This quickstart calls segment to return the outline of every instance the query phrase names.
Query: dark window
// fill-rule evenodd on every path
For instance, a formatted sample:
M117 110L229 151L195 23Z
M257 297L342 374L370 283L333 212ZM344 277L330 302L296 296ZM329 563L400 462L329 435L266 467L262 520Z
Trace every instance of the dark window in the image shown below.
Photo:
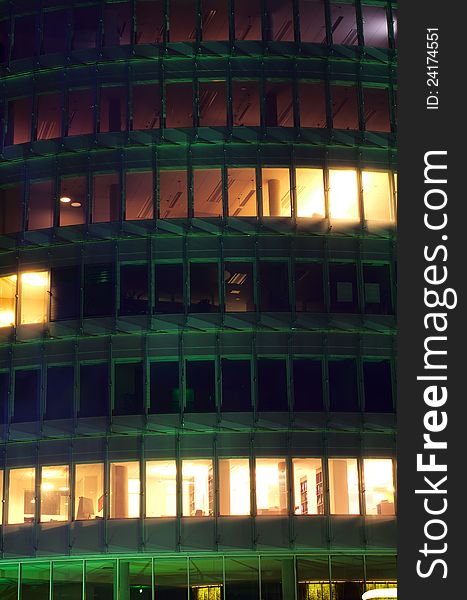
M196 40L196 4L195 0L169 0L169 38L171 42L192 42Z
M114 285L113 264L98 265L88 264L85 268L84 299L84 317L91 317L111 316L114 312Z
M300 18L301 42L310 42L322 44L326 43L326 34L325 19L324 4L323 0L300 0L299 6Z
M267 0L267 4L269 23L269 36L271 40L278 41L294 41L293 11L292 6L292 0Z
M114 415L132 415L144 413L144 399L143 368L142 363L124 363L115 365L115 382Z
M187 184L187 171L177 170L175 171L159 171L159 178L160 205L159 214L160 218L183 218L187 216L188 207Z
M98 6L90 6L88 7L75 7L73 15L73 28L72 49L77 50L96 47L97 29L99 22Z
M333 44L358 45L358 38L356 22L355 6L352 4L342 4L333 2L331 5L331 24Z
M380 361L364 361L363 367L365 405L365 411L370 412L393 412L391 365L389 360L382 360Z
M133 93L132 130L145 130L159 128L160 124L161 103L160 88L158 84L148 84L144 85L135 85L133 88Z
M164 313L180 313L184 312L183 291L184 286L183 271L183 264L155 264L155 278L156 300L155 312Z
M0 21L0 63L6 62L8 58L9 46L9 29L10 21L7 19L3 19L5 20Z
M54 205L54 180L49 180L42 182L31 182L29 190L28 215L28 229L31 230L53 227Z
M289 295L288 266L286 262L270 262L260 261L260 307L262 312L281 312L290 310Z
M393 314L391 298L390 277L389 265L383 265L379 266L373 265L364 265L363 270L365 305L365 312L369 314Z
M190 268L190 311L199 313L204 312L217 312L219 308L218 273L218 267L217 263L191 263Z
M191 82L183 83L170 83L166 85L166 128L185 128L193 126L193 106L192 101L193 87Z
M164 25L164 0L137 0L136 5L136 44L148 44L159 43L163 41Z
M8 112L7 129L5 139L5 145L19 144L29 142L31 138L32 110L32 98L19 98L8 102Z
M121 267L120 272L120 315L143 315L147 314L148 306L148 278L147 265L126 265Z
M30 422L39 420L40 402L40 370L16 370L15 376L14 408L12 422Z
M86 199L87 181L85 176L73 177L61 179L59 206L59 226L82 224L85 222L85 213Z
M56 138L61 135L62 107L62 94L56 93L50 94L43 94L38 97L37 122L37 140L44 140Z
M132 25L130 7L130 2L121 2L117 3L106 3L104 10L104 46L126 45L130 44L131 29Z
M122 87L106 87L101 89L100 108L100 132L116 132L126 130L127 108L127 98L126 89Z
M50 316L51 321L57 321L69 319L78 319L80 310L80 266L68 266L66 267L56 267L51 269L51 293Z
M249 360L238 360L223 358L221 361L222 385L222 411L247 411L252 410L251 399L251 366Z
M23 185L16 185L6 188L0 189L0 233L4 234L16 232L20 230L22 225L22 213L23 191Z
M325 87L324 83L299 82L299 89L300 117L300 127L324 128L327 124Z
M294 401L294 411L323 411L323 405L322 365L320 359L313 359L303 358L303 359L293 359L293 379Z
M224 266L225 305L226 312L250 312L255 310L253 292L253 264L244 262L231 262L227 261Z
M260 126L260 110L259 81L252 81L232 80L232 100L233 122L233 126Z
M217 81L213 82L199 82L199 126L226 126L226 108L227 104L226 89L226 85L225 81Z
M42 53L62 53L66 50L67 34L67 11L63 10L56 10L52 11L44 12L43 22L42 43Z
M7 423L8 417L8 407L9 385L9 373L5 372L1 372L0 375L0 425Z
M356 276L356 268L354 264L331 264L329 268L330 270L330 280L331 312L335 312L354 313L358 312L357 283Z
M47 368L47 381L46 408L45 419L65 419L74 417L74 370L73 366L56 366Z
M92 216L92 222L112 222L119 221L121 196L120 195L120 178L118 173L107 173L94 176L94 196Z
M295 263L295 283L296 311L301 312L323 312L324 308L323 281L323 274L322 265L318 263Z
M366 130L380 132L390 132L389 94L387 89L369 88L364 88L364 103L365 125Z
M20 59L32 57L34 53L35 49L36 33L35 29L36 25L35 20L35 15L25 15L27 16L16 17L14 21L14 33L12 55L12 59Z
M162 362L151 362L150 369L150 412L159 414L164 413L178 413L180 409L179 374L179 365L178 361L172 361Z
M222 177L220 169L195 169L193 178L194 198L194 217L220 217L223 215L222 192Z
M267 81L265 85L265 125L268 127L293 127L293 117L292 82L277 82Z
M81 365L80 372L80 398L79 417L87 417L108 416L109 397L108 364L100 363L102 364L85 365Z
M261 11L260 0L235 0L235 9L234 13L235 23L235 40L261 40Z
M370 46L387 48L389 44L388 37L388 32L386 7L368 6L363 5L362 8L363 26L364 42L366 46Z
M83 135L92 133L94 129L94 90L90 89L83 89L79 90L70 90L68 98L68 130L67 135L71 136L76 135Z
M216 40L229 40L228 6L228 2L219 2L219 0L201 0L202 35L203 41Z
M262 358L257 360L257 409L260 411L288 411L287 386L287 376L286 361L281 359L266 359Z
M357 91L355 86L339 86L335 85L331 87L332 104L333 124L333 128L337 129L354 130L359 130L359 124Z
M353 412L359 410L356 365L354 359L344 359L342 360L330 360L328 365L329 371L329 388L330 410L335 411Z
M212 360L204 360L200 361L186 361L186 403L185 412L215 412L215 362Z

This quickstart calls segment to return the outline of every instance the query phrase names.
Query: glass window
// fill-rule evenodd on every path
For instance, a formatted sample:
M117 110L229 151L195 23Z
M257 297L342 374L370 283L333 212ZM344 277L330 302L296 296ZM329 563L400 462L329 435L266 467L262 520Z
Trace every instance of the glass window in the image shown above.
M323 169L303 168L298 168L295 170L296 180L297 212L297 216L318 219L324 218L325 214L324 186L323 173Z
M255 310L253 295L253 264L244 262L234 262L226 261L224 265L225 306L226 312L250 312Z
M199 126L226 126L226 108L227 104L226 85L226 81L214 81L210 82L199 82ZM221 4L217 3L218 6L223 6L226 8L227 4Z
M250 515L250 476L249 459L245 458L237 459L219 459L219 497L220 515Z
M234 15L235 23L235 40L261 40L261 13L260 0L235 0L235 7Z
M48 301L50 285L49 282L49 275L48 271L40 271L36 272L23 272L20 276L20 310L21 314L20 319L20 324L39 323L43 323L47 321L48 317Z
M80 308L81 275L79 266L72 266L68 267L56 267L51 269L50 316L50 321L56 321L79 318Z
M135 518L140 516L140 469L138 461L130 462L114 462L110 463L110 518Z
M190 312L204 313L209 312L219 312L218 269L218 263L190 263Z
M3 63L7 61L9 54L9 38L10 22L9 18L3 18L0 22L0 63Z
M329 571L328 556L309 556L305 557L297 557L298 597L302 600L330 600L331 594L329 579L330 574Z
M129 2L114 2L104 4L104 46L126 45L130 44L130 40L132 24L130 6Z
M77 177L63 178L61 182L59 205L59 225L61 226L81 224L85 224L85 211L87 192L87 183L85 175Z
M23 185L21 184L0 189L0 233L5 234L17 232L22 229L22 216L23 194Z
M258 515L274 515L287 514L287 475L285 458L256 458L256 503Z
M164 2L161 0L137 0L136 5L136 44L149 44L160 43L163 41L164 27Z
M296 262L294 266L295 282L295 298L296 296L295 308L297 312L324 312L323 269L322 264L318 263L308 263Z
M142 130L155 129L160 127L161 100L160 93L160 88L158 84L147 84L143 85L135 85L132 90L133 94L132 101L133 106L132 117L132 130Z
M110 316L114 315L115 301L114 274L114 264L86 264L84 274L84 317L97 317Z
M359 220L359 215L357 173L355 170L345 169L331 169L329 173L330 182L329 199L329 210L331 219Z
M19 597L23 600L50 600L50 562L36 563L22 564L20 572L21 576L20 592Z
M322 83L315 83L299 81L300 127L323 128L327 126L326 103L325 85Z
M155 265L155 277L156 299L155 312L168 314L175 313L180 313L184 312L183 291L184 286L183 267L182 263L176 264L168 264L160 263Z
M331 87L333 126L334 129L359 130L359 118L358 111L357 88L354 86L348 86L332 85Z
M8 372L0 372L0 425L4 425L8 422L9 402L9 388L10 378Z
M293 376L294 408L295 411L323 411L323 395L322 368L321 359L297 358L293 358Z
M367 515L395 515L394 494L393 471L392 459L388 458L384 459L364 459L363 463L364 473L365 511Z
M383 7L362 5L363 28L364 42L366 46L370 46L386 48L388 47L388 31L386 9Z
M165 88L166 98L166 128L188 128L193 127L193 86L192 82L182 82L178 83L167 83Z
M36 24L36 19L34 14L30 15L16 16L14 20L14 34L12 42L12 60L28 58L34 56L36 37L35 32Z
M365 220L370 221L377 221L381 223L389 223L394 222L394 215L392 210L391 195L389 181L389 177L387 172L363 171L362 176L363 196Z
M293 458L293 474L294 480L293 484L294 494L294 514L309 515L324 514L324 485L321 459L311 458Z
M132 415L141 414L145 413L144 400L143 366L141 362L136 363L119 363L115 365L114 378L114 415Z
M334 1L331 5L331 24L333 44L358 45L358 38L356 21L355 6L352 4L342 4Z
M119 559L119 596L131 600L153 600L152 587L153 571L152 573L153 562L150 557L141 559L128 561L124 559Z
M389 265L367 265L366 263L363 267L363 272L365 299L365 312L368 314L392 314L393 310L391 298L390 279Z
M222 358L221 361L222 387L222 405L221 407L223 411L248 411L252 410L251 395L251 369L250 360L245 360Z
M15 324L16 291L17 277L16 275L11 275L0 278L0 327L10 326Z
M196 169L194 172L194 217L222 217L223 213L222 192L222 178L221 169Z
M0 568L0 597L5 598L10 598L17 599L18 594L19 563L13 563L9 564L4 562Z
M40 518L40 522L46 522L67 521L69 518L69 501L70 497L69 482L69 466L52 466L42 467L41 472L41 495Z
M182 558L173 558L169 559L159 558L154 563L154 578L155 598L160 599L169 598L175 600L185 600L187 596L188 583L187 578L188 571L187 566L187 559L185 556Z
M228 8L228 3L215 0L201 0L201 7L202 35L203 41L220 40L229 40L229 35Z
M365 127L367 131L384 132L390 132L391 130L390 120L389 99L388 89L374 88L364 88L364 109Z
M287 82L282 82L266 81L265 86L265 125L268 127L293 127L294 123L293 114L292 85L291 81Z
M96 47L97 29L99 22L99 15L97 6L74 7L73 12L73 26L72 49L77 50Z
M37 121L37 140L43 140L56 138L61 135L62 105L62 94L56 93L52 93L50 94L43 94L38 96Z
M326 44L326 32L325 19L324 4L323 0L300 0L299 3L300 18L301 38L301 42L310 42L322 44Z
M169 0L169 34L171 42L193 42L196 38L196 4L195 0Z
M30 522L34 522L35 512L35 467L26 467L26 468L9 469L8 507L8 524L16 524Z
M330 514L360 514L359 501L358 470L357 463L357 459L351 458L336 458L328 460L329 476Z
M171 517L176 516L177 512L176 485L176 462L173 460L155 460L146 462L146 517Z
M215 372L215 364L214 360L193 361L186 361L186 403L185 412L214 412L216 409L216 396L215 389L216 385Z
M329 264L330 280L331 312L352 313L358 312L357 282L356 275L356 268L355 264L336 263Z
M338 600L350 598L361 598L363 593L363 556L343 556L331 556L332 593L332 597Z
M213 468L212 461L207 459L199 459L195 460L182 460L182 515L199 517L204 516L212 516L214 512L214 498L213 491L214 487L213 476Z
M91 463L87 464L75 464L75 520L79 520L98 519L103 517L104 503L104 463Z
M0 501L3 507L4 493L4 483L3 470L0 470ZM2 511L0 511L0 525L2 524L3 514L3 508ZM1 592L1 588L0 586L0 590ZM1 574L0 577L1 579Z
M45 419L53 420L56 419L66 419L71 418L75 415L74 406L74 366L53 366L47 368L46 410Z
M232 100L233 122L233 126L260 126L260 106L259 81L232 80Z
M32 97L15 99L8 102L8 112L7 129L5 137L5 145L19 144L26 143L31 141L32 111Z
M160 204L159 212L160 218L186 218L188 209L187 182L187 174L186 170L177 170L173 171L159 171L159 182Z
M30 182L29 192L28 213L28 230L34 230L52 227L54 219L54 180L48 180L41 182Z
M398 30L398 17L397 10L396 8L392 8L393 23L394 41L395 46L397 46Z
M179 370L179 361L161 361L150 363L150 413L178 413L180 410Z
M294 41L293 9L292 8L292 0L267 0L267 6L269 26L269 35L271 40L278 41Z
M263 216L271 216L276 217L280 216L291 217L290 175L288 168L262 168L262 194Z
M96 417L108 415L109 397L109 377L107 364L103 363L95 364L81 365L80 370L80 394L79 417Z
M260 293L260 308L262 312L281 312L290 310L289 291L288 264L285 262L280 262L260 261L259 265Z
M256 177L255 168L228 168L228 216L255 217L257 214Z
M146 315L148 310L148 272L147 265L135 265L123 265L120 269L120 306L119 315Z
M257 360L257 409L260 411L288 411L287 379L287 374L286 361L282 359L268 359L262 358Z
M363 361L363 380L365 399L365 411L370 412L393 412L392 383L391 368L391 364L389 360L383 360L377 361Z
M83 562L80 560L68 561L53 561L52 566L52 597L56 600L63 600L67 598L70 600L80 600L83 588Z
M329 374L329 389L330 411L339 411L350 412L359 410L357 379L356 362L352 359L343 359L341 360L330 360L328 364Z
M226 556L224 561L225 571L226 599L231 600L244 598L250 600L259 600L259 564L258 557L253 556L245 557Z
M85 560L85 589L84 596L86 599L107 600L113 599L117 594L116 589L114 590L114 586L116 587L116 561L107 559L101 560Z
M146 172L127 172L125 176L125 220L153 219L153 175L151 170Z
M39 420L40 408L40 371L36 369L29 370L15 370L14 404L12 422L33 422Z
M105 87L101 88L100 105L100 132L116 132L126 130L127 108L127 98L126 89L122 87Z
M94 130L94 89L73 89L69 91L68 100L68 127L67 136L91 134Z
M42 39L42 54L53 53L62 53L66 51L67 35L67 10L55 10L51 11L43 12Z
M221 557L213 558L189 558L189 580L191 589L190 600L221 600L224 598L223 593L223 561Z

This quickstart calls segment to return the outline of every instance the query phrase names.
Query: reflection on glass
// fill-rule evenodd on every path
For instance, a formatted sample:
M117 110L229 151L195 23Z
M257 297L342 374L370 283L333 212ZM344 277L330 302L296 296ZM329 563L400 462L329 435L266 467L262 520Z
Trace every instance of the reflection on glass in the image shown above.
M272 458L258 458L256 461L256 503L258 515L278 515L287 513L287 482L286 463L284 459Z
M113 599L117 597L116 586L116 561L107 559L102 560L85 560L85 592L84 596L86 599L107 600Z
M329 472L330 513L343 515L348 514L359 514L358 476L357 459L336 458L328 460Z
M235 5L234 17L235 21L235 40L261 40L261 9L260 0L236 0Z
M25 143L31 141L32 109L32 98L28 97L29 98L18 98L8 102L8 115L7 130L5 138L5 145Z
M73 89L69 91L68 102L68 136L89 134L93 132L94 124L94 89Z
M38 182L30 182L28 208L28 221L27 226L28 230L33 230L52 227L53 223L54 209L54 184L53 180Z
M25 467L27 468L10 469L9 474L8 505L8 524L15 524L29 522L33 522L35 513L35 467Z
M91 463L89 464L77 464L75 467L75 520L83 520L94 519L103 517L104 501L104 485L103 481L104 473L104 467L103 463Z
M329 173L330 180L329 203L329 210L331 219L359 220L358 194L357 175L356 170L335 170L331 169Z
M209 82L199 82L199 126L226 126L226 107L227 103L226 90L226 81L213 81ZM219 6L225 6L218 3ZM222 39L228 39L228 37ZM215 9L213 12L216 13ZM203 36L204 38L204 29Z
M120 181L118 173L107 173L94 175L94 198L92 214L92 222L109 222L118 220L120 212Z
M324 514L324 485L321 459L303 458L295 458L293 461L293 475L294 479L293 483L294 495L294 510L295 514Z
M15 324L15 300L16 292L17 274L0 278L0 327L10 326Z
M186 170L177 170L173 171L159 171L159 199L160 203L159 214L160 218L182 218L187 216L188 204L187 197L187 174Z
M263 216L282 216L291 217L291 212L290 183L289 173L289 168L262 168L262 194Z
M266 127L293 127L293 109L292 86L291 82L279 82L270 80L265 82L265 91L264 108L265 112L264 117Z
M85 215L86 193L87 184L85 175L76 177L64 178L61 181L59 204L59 226L82 224L85 222Z
M223 215L222 194L222 178L220 169L198 169L194 171L194 217L220 217Z
M35 600L50 600L50 562L34 562L34 563L21 564L21 577L19 598L26 600L32 599Z
M358 103L357 92L357 88L353 85L331 85L332 106L333 124L333 128L347 130L359 130L359 125Z
M325 17L324 4L323 0L300 0L299 4L300 24L300 33L302 42L311 42L323 44L326 43L326 36Z
M61 132L61 127L62 95L58 93L54 93L52 94L43 94L38 97L37 118L37 140L45 140L59 137Z
M363 24L364 42L366 46L370 46L386 48L388 47L388 31L386 9L383 7L362 5L362 10Z
M52 567L53 571L52 576L52 592L54 600L76 600L81 599L83 582L83 564L81 560L72 561L68 560L66 561L54 561Z
M228 212L229 216L239 216L243 217L256 216L257 212L256 199L256 177L254 168L230 168L228 171Z
M226 262L224 271L225 293L225 310L228 312L248 312L254 310L253 291L253 264L244 262Z
M392 459L364 459L364 479L365 501L365 513L371 515L395 515L394 496L393 471Z
M323 169L296 168L296 178L297 212L297 217L324 218L325 214L324 189Z
M20 275L20 310L21 314L20 319L20 324L37 323L43 323L47 321L48 313L49 281L49 271L39 271L37 272L25 272Z
M358 38L356 22L355 6L352 4L345 4L332 2L331 7L331 24L333 44L358 45Z
M41 493L40 516L40 522L68 521L69 517L69 500L70 496L69 483L69 470L68 466L52 466L48 467L42 467L41 476Z
M246 457L245 459L219 459L219 495L220 515L250 515L250 476L249 461Z
M197 459L199 460L183 460L182 465L182 516L212 516L214 507L213 488L213 468L211 460Z
M138 462L134 461L130 462L116 462L110 464L110 518L132 518L140 516L140 471Z
M169 517L176 516L176 464L174 460L159 460L155 461L146 461L146 517Z
M144 130L160 128L160 87L156 84L145 84L143 85L135 85L133 88L133 93L132 130Z
M170 128L193 127L193 106L192 102L193 86L192 82L180 82L178 83L169 83L165 85L166 103L166 127Z
M127 172L125 180L125 220L151 219L153 216L153 178L151 170L142 172Z
M365 219L369 221L378 221L384 223L390 223L394 221L394 217L391 208L391 200L388 172L362 171L362 178L363 195Z
M233 126L260 126L260 104L259 81L232 80L232 100L233 122Z

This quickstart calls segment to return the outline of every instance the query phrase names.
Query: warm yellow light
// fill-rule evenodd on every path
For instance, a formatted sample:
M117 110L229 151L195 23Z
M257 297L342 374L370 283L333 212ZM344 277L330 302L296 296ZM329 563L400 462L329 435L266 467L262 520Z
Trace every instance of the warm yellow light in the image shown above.
M71 198L66 196L64 196L60 198L60 202L65 203L69 203L71 202Z
M81 203L79 202L72 202L71 205L73 207L80 207L81 205Z
M48 275L44 272L27 272L21 274L21 280L22 284L26 284L32 286L37 286L37 287L46 285L48 282Z
M13 310L4 310L0 309L0 327L2 327L14 325L15 321L15 315Z
M358 194L357 175L356 170L330 170L330 193L329 197L330 209L330 215L331 219L355 220L359 220Z
M378 589L370 590L366 592L362 595L362 600L385 599L390 599L397 598L397 588L380 588Z
M26 272L21 274L20 299L20 312L21 310L20 320L21 324L32 323L44 323L47 319L49 274L46 270L39 272Z
M56 488L55 487L53 484L49 483L42 483L41 486L41 490L44 491L50 491Z
M325 214L324 196L323 169L297 168L296 171L297 211L297 217L324 218Z

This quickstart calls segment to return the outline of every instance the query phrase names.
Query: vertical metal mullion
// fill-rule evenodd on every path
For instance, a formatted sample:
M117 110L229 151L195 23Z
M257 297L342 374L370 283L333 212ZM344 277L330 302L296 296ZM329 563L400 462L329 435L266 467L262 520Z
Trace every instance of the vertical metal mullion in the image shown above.
M22 568L23 564L20 560L18 563L18 573L17 578L18 576L17 595L17 600L21 600L21 588Z
M182 463L180 447L180 434L178 433L176 437L175 451L176 457L175 456L176 464L176 501L177 505L176 510L176 530L177 550L181 551L181 521L183 513L183 486Z
M394 29L393 12L392 2L387 2L386 7L388 34L389 48L393 50L396 48Z
M187 184L188 188L187 192L188 208L188 218L190 221L190 229L191 227L191 220L194 216L194 173L192 161L192 149L190 144L187 150Z
M40 520L41 496L41 492L40 487L42 475L42 470L40 465L39 446L39 442L36 442L35 447L35 451L36 455L35 460L35 485L34 483L35 495L34 520L33 525L33 547L34 557L37 556L38 540L38 528Z
M25 162L21 170L23 171L23 181L24 183L22 191L22 198L21 221L21 234L22 242L24 239L24 232L27 230L29 217L28 211L29 203L30 181L30 177L29 166L28 162Z
M49 600L52 600L53 598L53 560L50 560L49 565Z
M322 344L323 344L322 366L323 382L323 402L324 410L327 414L330 410L329 379L329 357L328 340L326 334L323 334Z
M82 558L82 600L86 600L86 560Z
M364 46L364 42L363 19L363 15L361 3L361 0L354 0L356 24L357 30L358 46L359 44L360 48Z
M130 14L131 26L130 39L130 43L132 47L132 54L135 55L135 50L134 46L136 45L137 22L136 5L136 0L131 0L130 5Z
M108 522L110 518L110 499L111 495L110 484L110 474L109 451L109 441L107 435L104 442L104 495L103 518L103 538L104 536L103 544L106 552L108 552Z
M326 33L325 38L325 42L328 46L332 44L332 18L331 11L330 0L323 0L324 8L325 25Z
M45 417L47 408L46 403L47 377L47 372L46 349L45 344L46 343L42 342L41 347L40 375L39 398L39 422L41 437L43 436L44 417Z
M141 434L140 443L140 452L139 463L140 467L139 471L140 485L140 513L139 517L140 531L140 545L139 551L144 553L146 544L145 540L146 496L146 463L145 440L145 436Z
M228 15L229 35L229 39L231 54L234 52L235 40L235 0L228 0Z

